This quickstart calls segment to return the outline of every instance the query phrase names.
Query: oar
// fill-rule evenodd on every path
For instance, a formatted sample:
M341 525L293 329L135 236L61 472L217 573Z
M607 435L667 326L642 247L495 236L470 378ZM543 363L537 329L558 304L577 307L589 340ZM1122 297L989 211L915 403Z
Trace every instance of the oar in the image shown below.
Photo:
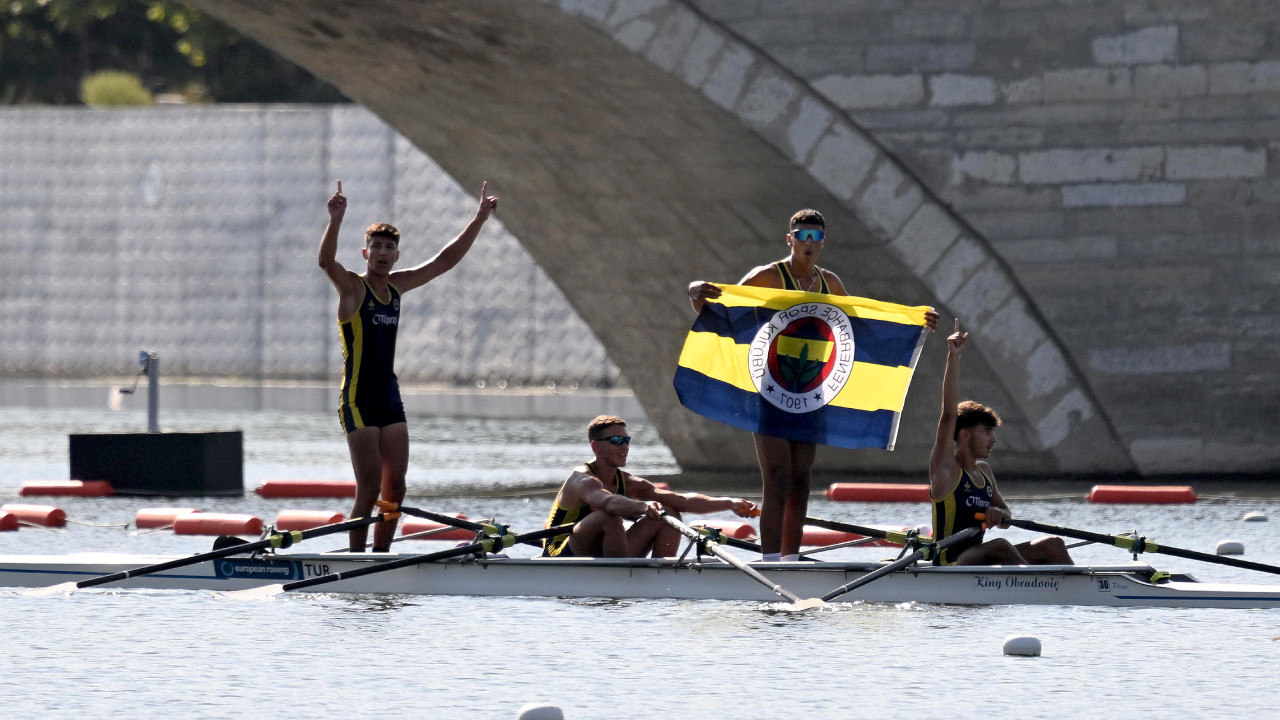
M857 579L839 587L823 595L821 600L830 601L853 590L868 584L884 576L923 559L933 558L941 551L954 544L967 539L978 533L981 528L971 527L960 531L937 542L923 544L920 549L896 561L875 570Z
M277 532L262 540L229 546L209 552L79 581L28 590L25 594L42 596L100 585L231 556L269 548L287 548L302 540L341 532L397 518L399 514L395 512L385 512L369 518L356 518L339 523L299 531ZM394 507L393 503L379 503L384 506Z
M1029 520L1007 519L1008 524L1031 531L1073 537L1097 543L1110 545L1130 551L1135 554L1150 552L1276 574L1280 574L1280 567L1271 565L1156 544L1143 537L1135 537L1131 535L1109 535L1044 524Z
M826 603L816 598L803 599L794 593L773 582L740 559L723 549L717 541L701 534L671 515L663 515L664 521L691 541L700 544L713 554L725 562L740 570L778 595L790 601L789 610L807 610L823 606Z
M505 526L493 524L480 523L412 507L400 507L400 513L420 517L457 528L469 530L487 535L504 535L508 534ZM524 540L516 539L518 543L542 547L541 538L536 539Z
M905 544L912 534L907 531L894 531L811 517L805 517L806 524L837 531L851 533L877 539L882 539L899 544Z
M503 529L503 534L490 536L470 544L432 553L382 562L350 570L283 584L268 585L223 593L228 596L243 599L261 598L338 581L415 565L479 552L490 553L498 549L506 548L518 543L535 544L542 539L572 532L574 524L570 523L519 535L513 535Z

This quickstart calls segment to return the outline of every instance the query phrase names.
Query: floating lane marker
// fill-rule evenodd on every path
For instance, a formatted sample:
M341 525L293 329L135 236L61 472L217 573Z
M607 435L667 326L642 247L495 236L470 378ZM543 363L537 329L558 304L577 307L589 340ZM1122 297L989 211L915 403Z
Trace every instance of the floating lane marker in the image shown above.
M171 507L167 508L142 508L135 512L135 525L138 529L165 528L173 525L177 517L190 513L198 512L198 508L180 507Z
M1042 649L1041 643L1039 639L1032 636L1010 636L1005 639L1003 648L1004 655L1023 656L1040 656Z
M254 490L263 498L300 497L355 498L356 480L267 479Z
M727 520L708 520L706 521L699 521L697 525L718 530L726 536L742 540L746 540L758 537L757 529L750 523Z
M832 483L826 491L826 498L835 501L868 502L929 502L929 486L924 484L874 483Z
M1190 486L1133 486L1095 485L1086 497L1087 501L1096 503L1137 504L1175 504L1194 503L1199 499Z
M305 510L279 510L274 525L277 530L284 531L306 530L342 522L346 519L344 514L340 512Z
M411 539L436 540L459 540L470 541L475 539L476 531L469 529L449 526L432 520L414 517L405 517L402 522L401 529L401 536L407 536L421 533L432 532L434 533L425 537ZM465 520L466 516L460 513L453 514L459 519ZM434 532L438 530L444 530L441 532Z
M1220 555L1240 555L1244 554L1244 546L1241 541L1228 539L1225 539L1218 542L1215 547L1215 554Z
M18 518L14 514L6 512L0 512L0 531L16 531L19 526Z
M23 496L102 496L115 494L113 488L107 481L55 480L29 481L23 484L19 494Z
M1268 521L1268 517L1265 512L1255 511L1246 513L1243 517L1242 520L1246 522L1263 522Z
M547 703L530 703L521 707L518 713L517 720L564 720L563 711L557 706Z
M173 528L175 534L196 535L260 535L263 528L263 522L255 516L237 514L196 512L178 516L174 519Z
M0 507L0 512L12 514L20 521L47 527L66 527L66 513L60 508L53 506L18 504L5 504Z

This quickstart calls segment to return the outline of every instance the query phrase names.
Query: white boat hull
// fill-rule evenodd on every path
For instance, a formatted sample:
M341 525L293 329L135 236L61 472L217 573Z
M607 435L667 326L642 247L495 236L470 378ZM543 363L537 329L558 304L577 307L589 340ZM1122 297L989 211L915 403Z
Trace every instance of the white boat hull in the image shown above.
M374 593L430 595L705 599L774 602L780 598L741 571L713 559L682 563L671 559L512 558L490 557L477 561L430 562L306 588L313 592ZM977 605L1063 605L1249 608L1280 608L1280 586L1200 583L1188 577L1157 583L1148 582L1152 568L1138 564L1121 566L1021 566L945 567L917 566L885 576L838 598L843 602L910 602ZM117 582L97 587L229 591L312 578L401 557L396 555L281 554L257 559L230 557ZM75 582L171 560L175 557L85 553L61 556L22 555L0 556L0 587L41 587ZM852 562L752 563L770 579L804 598L820 596L881 566L876 563Z

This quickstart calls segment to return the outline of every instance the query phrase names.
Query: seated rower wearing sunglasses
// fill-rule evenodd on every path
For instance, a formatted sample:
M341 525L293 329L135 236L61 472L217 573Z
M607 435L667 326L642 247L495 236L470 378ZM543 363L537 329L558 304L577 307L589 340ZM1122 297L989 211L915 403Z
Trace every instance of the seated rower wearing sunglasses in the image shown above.
M756 504L740 498L712 497L695 493L678 493L659 488L652 483L622 470L626 463L631 437L626 434L626 422L621 417L602 415L592 420L588 427L588 437L595 459L574 469L558 493L545 527L577 522L572 533L555 537L544 542L544 555L556 557L647 557L663 557L675 555L681 535L660 518L664 513L680 518L682 513L702 514L729 510L742 517L754 517ZM628 528L624 519L636 520Z

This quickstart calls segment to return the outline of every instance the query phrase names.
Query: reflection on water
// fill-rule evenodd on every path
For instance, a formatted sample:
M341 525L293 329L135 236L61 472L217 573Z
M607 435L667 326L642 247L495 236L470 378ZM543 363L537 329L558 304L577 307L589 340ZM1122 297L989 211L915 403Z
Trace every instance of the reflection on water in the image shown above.
M5 656L0 688L9 717L74 718L124 716L145 720L263 716L332 718L372 706L386 716L510 718L528 701L555 701L570 718L842 718L961 717L1090 718L1113 712L1176 713L1187 718L1269 717L1280 702L1272 664L1280 642L1280 611L848 604L810 613L778 612L776 604L697 601L376 596L298 593L247 602L212 593L94 589L44 598L0 590ZM579 422L415 421L412 482L421 508L499 519L518 529L542 525L551 498L521 488L560 481L586 451ZM1016 499L1019 516L1106 533L1131 530L1182 547L1210 552L1218 539L1239 538L1253 561L1280 563L1275 522L1242 523L1244 512L1261 510L1277 518L1277 502L1218 495L1193 506L1092 506L1073 496ZM0 535L0 553L61 553L93 549L135 552L195 552L209 549L211 538L135 533L123 528L139 507L173 503L272 519L281 508L345 511L346 501L323 499L264 500L251 492L242 498L58 498L73 523L60 533L29 528ZM269 477L348 477L346 447L330 415L212 414L168 417L165 424L185 429L244 428L247 484ZM27 479L66 478L68 432L138 429L146 420L108 412L2 409L7 432L0 435L0 499L17 503L17 488ZM908 504L833 503L815 496L812 514L859 524L927 525L928 507ZM1192 572L1201 579L1274 583L1274 577L1149 554L1143 558L1163 569ZM650 430L639 426L632 456L638 472L672 472L675 466ZM1003 639L1014 634L1040 637L1045 653L1034 659L1002 656ZM1121 563L1129 557L1115 548L1088 546L1072 551L1084 562ZM946 678L981 677L981 695L957 700ZM837 551L832 557L872 559L896 556L894 549L859 548ZM474 496L475 487L510 490L506 496ZM424 552L442 547L436 542L410 541ZM1005 534L1017 542L1030 535L1013 529Z

